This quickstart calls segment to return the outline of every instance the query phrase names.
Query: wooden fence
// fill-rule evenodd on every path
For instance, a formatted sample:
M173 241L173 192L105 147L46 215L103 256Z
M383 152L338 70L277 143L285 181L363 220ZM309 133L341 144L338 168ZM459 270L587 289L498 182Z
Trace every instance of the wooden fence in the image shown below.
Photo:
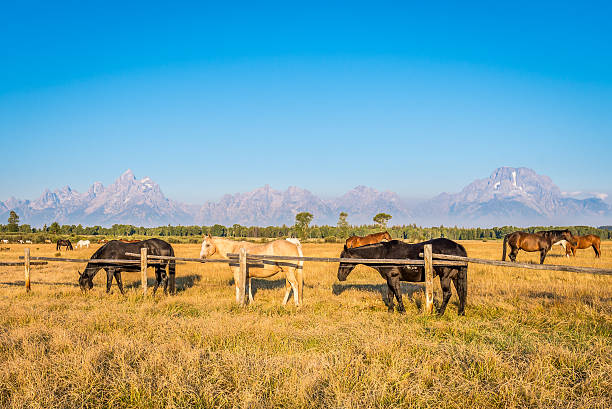
M562 265L555 265L520 263L465 257L433 253L431 244L427 244L419 255L422 259L417 260L397 259L370 259L286 256L248 254L244 248L238 253L227 253L228 259L207 259L152 255L148 255L146 248L141 249L141 253L126 253L124 255L138 258L118 260L110 259L78 259L43 257L31 257L29 248L25 248L25 255L19 258L24 262L1 262L0 265L25 265L25 281L26 291L30 291L30 266L57 262L132 264L139 264L141 272L141 284L144 298L147 294L147 267L173 260L179 264L190 262L205 263L225 263L239 268L238 286L239 290L239 304L246 305L246 283L248 275L248 268L261 267L265 264L282 261L295 262L301 261L335 263L343 263L377 265L401 265L424 266L425 274L425 311L430 314L433 309L433 268L439 266L464 266L470 263L537 270L564 271L582 273L612 275L612 270ZM299 264L287 263L298 268Z

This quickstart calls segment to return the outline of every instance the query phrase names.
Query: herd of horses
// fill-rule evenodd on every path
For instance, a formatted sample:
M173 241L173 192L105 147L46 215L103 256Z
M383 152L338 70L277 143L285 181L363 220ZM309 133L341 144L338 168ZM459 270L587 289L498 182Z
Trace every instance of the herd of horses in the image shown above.
M303 261L292 261L264 258L257 259L257 255L303 257L302 245L298 239L293 238L281 239L261 244L227 239L209 235L204 237L201 247L200 259L216 258L229 259L229 254L235 254L244 248L251 258L247 269L248 299L253 303L252 278L267 278L283 272L285 276L285 292L282 304L286 305L292 292L295 305L302 306L304 280ZM467 257L467 252L461 244L445 238L438 238L412 244L392 239L388 232L381 232L362 237L353 236L346 240L340 259L420 259L426 244L432 244L432 253ZM110 292L113 278L124 295L121 271L140 271L140 265L135 263L108 262L100 263L91 260L138 260L138 256L129 256L125 253L139 254L142 248L147 248L149 255L174 257L174 251L170 243L155 238L142 241L129 242L117 240L108 241L94 253L83 272L79 272L79 285L83 291L93 288L93 278L99 270L104 269L107 275L106 291ZM539 252L541 265L554 244L563 246L568 257L578 249L594 248L596 258L600 256L600 238L594 235L574 236L570 230L549 230L532 233L518 231L504 236L502 261L506 258L506 248L510 247L509 259L515 263L518 251ZM375 269L387 283L386 303L389 311L405 312L402 297L400 282L425 282L424 266L386 264L357 260L354 262L340 262L337 273L338 280L345 281L352 270L360 263ZM455 288L459 299L458 314L464 316L467 297L467 264L458 261L456 266L451 263L433 267L433 276L439 276L443 295L438 314L443 315L452 294L451 283ZM175 260L161 259L151 263L155 270L156 282L152 294L162 285L165 293L175 293ZM239 285L239 263L227 263L234 276L237 302L240 297ZM57 246L71 246L68 240L58 240Z

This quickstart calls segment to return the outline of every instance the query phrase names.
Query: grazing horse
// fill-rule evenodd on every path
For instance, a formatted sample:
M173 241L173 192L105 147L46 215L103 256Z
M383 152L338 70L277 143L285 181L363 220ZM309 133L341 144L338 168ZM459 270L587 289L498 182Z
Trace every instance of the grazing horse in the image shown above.
M248 254L297 256L303 257L301 245L297 239L276 240L263 244L259 244L242 241L236 241L208 235L202 243L200 258L205 259L217 254L221 258L228 259L227 253L238 253L241 248L245 248ZM247 270L249 302L253 302L251 278L265 278L270 277L282 271L286 273L285 294L282 304L286 305L292 289L296 306L301 306L303 302L303 261L262 260L263 267L248 266ZM238 283L240 270L238 265L229 264L234 276L236 295L237 303L240 298Z
M463 246L446 238L437 238L425 242L410 244L395 240L368 245L349 249L346 245L340 256L342 258L389 259L420 259L419 255L423 250L425 244L431 244L433 253L453 255L467 257L467 253ZM397 300L398 304L397 310L401 313L406 312L402 300L400 281L419 282L425 282L425 275L424 266L394 265L389 264L361 263L377 270L387 282L387 304L389 312L394 310L393 294ZM444 298L437 314L443 315L451 295L451 279L459 297L458 315L463 315L467 298L467 266L460 264L456 266L434 266L434 276L439 275ZM357 264L353 263L340 262L337 275L339 281L344 281Z
M101 247L91 256L90 260L103 259L130 260L139 260L140 256L128 256L124 253L140 253L141 248L147 248L148 255L170 256L174 256L174 250L170 244L160 239L153 238L135 243L124 243L118 240L114 240L110 241ZM121 276L121 271L140 271L140 264L130 264L110 262L108 263L95 263L89 262L85 268L84 273L79 272L79 285L83 291L93 288L93 279L95 275L100 269L104 269L107 274L107 280L106 293L110 291L113 277L114 277L121 293L124 294L123 286ZM160 260L153 265L155 267L156 283L153 290L153 296L160 284L163 283L165 295L168 291L168 277L165 270L167 265L170 281L170 292L175 293L175 260Z
M90 244L91 244L89 240L80 240L76 243L76 247L78 248L82 248L84 247L89 248Z
M365 245L371 244L378 243L384 240L389 241L393 240L389 233L385 231L386 232L381 232L368 235L362 237L360 236L353 236L349 237L346 241L346 248L353 248Z
M570 242L575 242L574 238L569 230L562 231L547 231L535 233L529 233L518 231L509 234L504 237L503 244L503 248L502 261L505 261L506 255L506 245L510 246L511 250L509 257L512 262L516 262L516 257L520 249L529 252L540 251L540 264L543 264L546 256L552 245L562 240Z
M565 251L568 244L575 244L575 238L569 229L565 229L563 230L555 230L539 231L535 233L542 235L551 239L552 245L560 245Z
M586 249L592 247L595 253L595 257L597 258L601 256L601 252L600 247L601 240L599 236L595 235L587 235L583 236L573 236L576 240L576 244L569 243L566 249L566 254L569 258L570 251L574 257L576 249Z
M66 239L67 240L59 239L56 244L56 250L59 251L60 251L62 247L66 247L66 250L74 250L70 240Z

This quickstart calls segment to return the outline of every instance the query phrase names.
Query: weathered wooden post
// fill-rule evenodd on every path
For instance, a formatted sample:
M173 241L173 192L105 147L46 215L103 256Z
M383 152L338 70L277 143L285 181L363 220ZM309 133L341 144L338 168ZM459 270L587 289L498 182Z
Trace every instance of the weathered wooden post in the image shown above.
M30 250L29 248L25 248L24 264L25 276L25 284L26 292L30 292Z
M146 248L141 248L141 283L143 291L143 297L147 297L147 250L149 250L145 247Z
M425 312L429 314L433 313L433 272L432 249L432 245L427 243L424 247L424 258L425 280Z
M238 288L239 294L238 301L240 305L246 305L246 292L247 270L247 253L245 248L241 248L239 254L239 269Z

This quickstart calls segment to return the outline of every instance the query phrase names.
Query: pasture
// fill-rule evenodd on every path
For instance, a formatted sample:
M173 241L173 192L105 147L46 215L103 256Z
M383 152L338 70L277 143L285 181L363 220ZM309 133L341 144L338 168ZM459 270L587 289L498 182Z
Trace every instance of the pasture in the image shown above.
M386 286L376 271L360 266L342 284L336 280L337 264L306 262L305 267L304 307L296 309L291 300L286 308L280 306L284 291L284 277L254 281L256 303L245 308L236 307L232 276L226 264L177 264L177 295L141 298L139 273L122 273L128 296L121 296L115 284L111 295L104 293L106 274L98 272L91 292L83 295L77 285L77 269L84 269L82 264L53 263L32 267L32 293L26 294L23 284L23 267L0 267L0 408L60 408L119 407L142 408L229 407L259 408L280 407L362 408L427 407L540 407L603 408L612 406L612 276L514 269L471 264L468 273L468 300L465 317L458 317L455 289L444 317L423 315L423 284L402 283L406 314L389 314L381 296ZM595 259L592 250L578 250L576 258L566 259L560 246L554 246L545 263L612 268L612 242L604 241L601 259ZM501 259L501 241L461 241L470 257ZM341 244L304 244L304 256L339 256ZM177 257L197 257L201 246L194 244L173 244ZM55 256L55 244L31 244L32 256ZM0 260L16 260L26 246L17 244L0 253ZM61 253L62 257L88 258L100 245ZM539 262L539 254L519 252L518 261ZM436 302L440 300L439 280L435 278ZM149 268L149 286L153 285L153 270Z

